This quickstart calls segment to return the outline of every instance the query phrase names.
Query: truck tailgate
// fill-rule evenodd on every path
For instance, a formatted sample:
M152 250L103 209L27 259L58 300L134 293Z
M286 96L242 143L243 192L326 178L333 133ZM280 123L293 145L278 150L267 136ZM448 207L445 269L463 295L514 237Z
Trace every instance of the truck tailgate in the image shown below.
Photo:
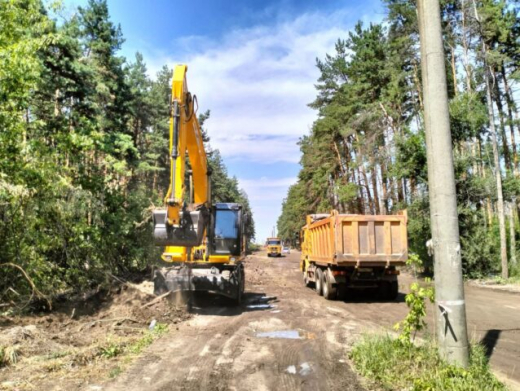
M310 260L323 264L335 264L339 266L393 266L405 264L408 255L407 234L407 216L405 211L395 215L354 215L333 213L328 217L310 223L306 226L308 231L308 245L304 250Z
M390 265L401 265L405 263L408 254L406 220L406 214L398 215L385 215L379 216L357 215L338 215L336 222L336 258L338 264L360 264L368 266L370 265L374 266L383 263Z

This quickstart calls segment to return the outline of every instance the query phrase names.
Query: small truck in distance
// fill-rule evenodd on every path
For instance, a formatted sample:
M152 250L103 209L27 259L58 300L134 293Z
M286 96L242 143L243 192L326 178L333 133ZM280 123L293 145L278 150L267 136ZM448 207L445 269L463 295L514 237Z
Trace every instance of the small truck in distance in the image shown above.
M399 295L398 279L399 271L395 267L405 265L408 255L407 232L407 215L405 210L395 215L367 215L339 214L334 210L330 214L315 214L307 216L305 225L301 231L302 252L300 266L306 287L314 286L317 293L329 300L345 297L348 288L359 289L376 288L384 299L393 300Z
M267 239L267 244L266 242L267 248L267 256L269 257L273 256L276 257L280 257L282 254L282 246L281 239L276 237L272 237Z

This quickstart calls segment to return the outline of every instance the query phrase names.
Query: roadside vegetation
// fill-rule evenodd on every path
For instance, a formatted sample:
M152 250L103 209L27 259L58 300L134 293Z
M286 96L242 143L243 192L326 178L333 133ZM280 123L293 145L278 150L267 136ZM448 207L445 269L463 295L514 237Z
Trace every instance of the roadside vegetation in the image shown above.
M174 301L153 295L153 283L145 279L140 282L119 282L104 288L97 288L65 300L61 299L56 301L52 312L32 314L22 314L12 309L1 313L0 324L2 331L0 335L0 389L47 389L59 382L64 389L74 389L87 384L104 381L108 378L117 376L154 341L166 333L174 333L180 324L191 317L183 307L177 307Z
M388 335L377 335L373 334L363 336L350 353L350 357L354 364L357 371L364 377L373 382L376 387L388 390L406 390L423 391L438 390L455 391L506 390L505 386L497 380L490 370L484 348L479 345L472 345L470 353L470 366L466 369L451 365L442 360L438 355L437 346L429 340L417 346L412 344L408 345Z
M380 24L365 25L360 21L347 36L338 37L335 51L316 61L320 76L316 83L317 97L309 106L317 110L318 117L309 134L300 139L301 156L298 182L289 188L278 222L279 235L285 240L294 239L304 224L306 215L312 213L327 213L334 208L341 213L386 214L407 208L409 219L408 229L410 249L425 260L425 269L432 271L432 260L427 251L426 242L431 238L421 78L419 40L415 0L383 0L387 11L386 20ZM518 140L520 129L518 98L514 93L520 80L519 4L515 1L479 0L441 0L447 76L462 252L463 272L467 278L478 278L496 274L519 274L519 269L515 267L518 250L520 183L519 177ZM499 167L495 167L490 135L490 123L495 125L499 140ZM485 61L491 69L493 83L490 102L486 98L486 85L483 77ZM503 194L497 194L496 169L503 183ZM502 270L501 247L507 256L508 269ZM505 225L500 230L499 215L504 215ZM505 208L497 201L503 195Z
M153 78L149 77L142 55L137 52L134 59L128 60L118 54L124 40L121 28L110 20L106 0L92 0L69 16L55 1L48 4L38 0L0 0L0 173L0 300L3 306L38 301L44 298L91 288L104 281L141 270L159 258L161 249L154 247L151 232L151 208L161 205L168 185L169 159L168 151L169 99L171 88L171 69L165 65ZM237 179L229 176L218 150L208 150L214 202L240 202L250 212L247 194L240 189ZM247 230L250 238L254 238L254 224L252 218ZM209 116L209 111L199 115L202 124ZM49 301L44 305L47 309L53 304Z
M430 280L426 279L421 285L416 281L411 284L410 291L405 298L409 311L405 318L394 326L395 330L400 332L397 337L387 334L365 334L355 344L350 354L350 358L359 374L373 382L376 387L391 390L403 390L426 391L436 390L457 391L478 391L484 389L492 391L506 390L505 386L497 380L490 370L484 347L478 344L472 345L470 351L470 362L468 368L464 369L448 363L440 357L438 348L427 329L427 325L424 319L426 315L426 301L434 302L434 289ZM417 254L412 254L408 262L414 271L423 264ZM420 331L422 339L417 338Z

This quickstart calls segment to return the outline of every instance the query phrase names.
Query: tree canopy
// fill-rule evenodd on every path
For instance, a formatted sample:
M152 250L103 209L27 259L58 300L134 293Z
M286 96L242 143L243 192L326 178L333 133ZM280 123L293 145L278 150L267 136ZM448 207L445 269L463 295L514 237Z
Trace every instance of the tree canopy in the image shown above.
M359 21L348 36L339 38L334 51L315 63L321 73L316 85L316 99L309 104L319 114L309 133L300 140L301 158L298 182L289 189L278 222L278 231L284 239L294 239L305 222L305 214L326 213L335 208L341 213L376 214L394 213L401 209L408 209L410 248L431 266L425 245L430 235L426 148L424 130L419 41L415 3L411 0L384 0L389 15L383 23L366 25ZM515 90L519 81L518 60L520 42L518 38L519 8L515 1L480 0L460 1L447 0L441 2L447 76L449 87L451 128L455 163L464 273L469 276L486 275L500 271L500 247L507 245L511 270L517 270L516 261L518 226L518 196L520 189L517 144L520 128ZM511 211L508 218L509 232L507 239L498 236L498 216L502 213L497 204L497 185L493 176L497 169L504 182L503 198ZM499 166L494 165L490 128L495 122L499 140ZM489 70L493 81L491 94L492 102L488 102L484 75ZM489 104L495 114L490 119Z
M0 263L2 267L0 278L0 294L3 300L13 300L31 290L15 265L22 267L43 293L54 293L67 288L81 289L104 280L109 275L140 269L159 258L160 249L153 247L151 209L161 204L168 185L168 121L172 71L166 65L151 80L141 53L129 61L118 54L124 40L121 28L111 21L106 0L91 0L71 18L58 25L40 0L0 0L0 171ZM251 214L247 195L240 187L237 179L229 176L218 150L211 150L207 143L215 200L241 202ZM254 238L254 223L252 219L248 227L249 238ZM209 112L201 114L201 123L209 117Z

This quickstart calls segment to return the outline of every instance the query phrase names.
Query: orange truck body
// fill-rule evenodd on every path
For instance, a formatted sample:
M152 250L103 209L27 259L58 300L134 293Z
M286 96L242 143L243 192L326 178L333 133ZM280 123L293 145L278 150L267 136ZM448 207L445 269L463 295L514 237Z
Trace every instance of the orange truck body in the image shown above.
M396 297L398 292L397 277L399 271L395 267L405 265L408 255L407 232L407 215L405 210L395 215L363 215L343 214L333 211L328 215L307 215L307 223L302 229L301 235L302 249L300 267L307 285L315 284L317 288L321 290L329 288L334 296L338 289L343 292L347 288L378 287L387 298Z

